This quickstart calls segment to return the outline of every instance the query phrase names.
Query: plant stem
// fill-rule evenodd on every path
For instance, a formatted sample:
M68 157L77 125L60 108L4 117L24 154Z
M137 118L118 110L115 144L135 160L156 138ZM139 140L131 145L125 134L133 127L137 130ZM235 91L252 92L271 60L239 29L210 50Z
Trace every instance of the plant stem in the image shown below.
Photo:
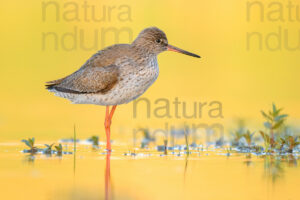
M272 149L274 146L274 135L273 128L271 128L270 130L271 138L270 140L271 146Z
M165 149L164 154L167 155L167 149L168 143L168 139L166 139L164 140L164 144L165 148L164 146Z
M184 128L185 142L186 142L187 154L189 154L190 153L189 148L188 136L186 132L186 128Z
M75 176L76 164L76 139L77 141L76 136L76 128L74 124L74 140L73 138L74 142L74 146L73 144L74 148L74 151L73 149L74 153L74 157L73 168L73 170Z

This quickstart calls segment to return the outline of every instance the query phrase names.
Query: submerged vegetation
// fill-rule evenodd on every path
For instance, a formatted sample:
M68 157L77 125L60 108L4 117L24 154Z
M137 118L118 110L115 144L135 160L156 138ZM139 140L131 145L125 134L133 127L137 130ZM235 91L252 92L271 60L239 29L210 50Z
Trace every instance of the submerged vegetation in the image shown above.
M247 132L242 135L242 137L244 137L246 141L249 148L251 148L251 146L253 142L253 137L255 133L256 132L251 133L248 129Z
M246 129L245 124L241 121L239 122L238 129L232 133L233 138L231 142L232 146L237 148L238 151L243 151L247 150L255 153L263 154L282 153L280 154L287 153L293 153L293 151L297 149L299 152L298 146L300 142L297 135L296 137L291 131L287 131L288 128L285 125L288 115L282 113L283 108L277 108L275 104L273 104L272 109L267 112L261 110L261 113L265 120L263 123L265 130L260 130L259 133L260 137L255 139L255 132L252 132ZM263 146L259 146L262 142ZM254 141L258 139L258 142Z
M56 155L61 156L63 154L70 154L73 152L64 152L63 149L62 144L57 145L59 146L55 146L53 145L56 143L48 144L44 144L45 148L37 148L35 145L35 138L30 138L27 140L23 139L21 142L25 143L30 149L24 149L23 152L26 153L31 153L33 155L37 153L40 153L48 155L54 154L58 154ZM55 150L52 150L53 146L54 146Z
M237 129L231 132L231 139L227 140L222 136L217 138L215 142L207 141L206 144L206 148L203 144L203 141L198 142L194 131L185 125L184 128L171 130L170 133L163 133L164 137L159 140L164 143L161 145L156 145L156 141L160 139L155 132L151 133L149 129L145 128L138 131L142 131L141 149L150 149L154 145L156 150L159 152L163 152L164 155L169 155L168 150L171 150L172 155L182 156L184 154L190 154L197 153L199 156L201 151L202 152L216 149L223 150L225 155L230 156L236 153L246 153L246 158L251 158L251 154L260 155L282 155L300 152L299 148L300 144L299 136L293 133L292 129L286 126L288 115L283 113L283 109L273 104L271 109L268 111L261 111L262 116L266 120L262 123L265 129L265 130L254 131L247 128L244 120L240 120L239 119ZM35 146L35 138L30 138L26 140L22 140L29 148L28 150L24 150L25 153L41 153L50 155L54 153L55 154L60 155L64 154L62 144L54 146L54 143L49 145L45 144L46 148L40 149ZM76 132L74 126L74 137L71 139L66 139L60 140L60 142L73 144L73 152L76 153L76 144L82 141L76 138ZM93 145L93 148L99 148L99 136L92 136L86 140ZM135 147L136 140L136 133L133 138L134 143L134 153L124 154L134 156L138 155L135 151L139 149ZM180 145L175 143L180 139L186 141ZM189 138L193 139L192 143L189 142ZM53 146L55 150L51 150ZM169 144L169 138L171 142Z
M94 149L98 149L99 147L99 136L92 136L87 140L92 143L93 150Z
M155 138L150 135L149 129L145 128L144 130L143 128L143 138L141 144L141 148L144 149L142 148L147 148L151 142L155 142Z
M185 138L186 148L187 154L190 154L189 145L190 147L189 143L189 139L188 134L189 136L187 128L184 128L184 134Z
M24 142L26 146L27 145L30 149L29 150L25 150L23 151L27 153L31 153L33 154L37 152L38 150L36 146L35 148L35 138L28 138L28 140L24 139L20 142Z
M265 141L265 144L268 145L268 149L271 148L271 149L275 147L278 142L277 137L280 134L278 130L282 127L288 115L284 114L281 114L282 108L278 109L277 108L275 104L273 104L272 110L268 111L268 113L263 111L261 111L262 114L266 121L264 123L265 128L268 130L269 134L268 136L267 133L263 131L260 131L260 132L262 136Z
M47 154L52 154L52 148L54 144L53 142L52 144L48 145L49 144L45 144L46 148L44 149L44 153Z
M63 152L63 149L62 144L57 145L59 146L55 146L56 151L58 156L61 156Z

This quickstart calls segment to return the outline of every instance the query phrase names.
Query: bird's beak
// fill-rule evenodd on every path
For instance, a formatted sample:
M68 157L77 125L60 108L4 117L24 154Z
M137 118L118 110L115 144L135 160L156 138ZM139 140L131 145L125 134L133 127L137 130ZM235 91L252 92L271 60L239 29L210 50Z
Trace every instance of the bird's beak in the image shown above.
M180 53L194 57L198 58L202 58L200 56L189 52L173 46L169 44L167 46L167 50L170 51L172 51Z

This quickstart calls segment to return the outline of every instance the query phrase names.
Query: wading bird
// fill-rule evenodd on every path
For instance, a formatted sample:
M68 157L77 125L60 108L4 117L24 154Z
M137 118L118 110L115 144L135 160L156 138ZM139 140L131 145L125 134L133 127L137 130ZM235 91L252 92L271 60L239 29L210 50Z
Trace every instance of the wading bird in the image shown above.
M169 44L165 33L156 27L151 27L143 30L131 44L118 44L111 46L99 51L94 55L78 70L67 77L52 81L46 83L46 88L57 96L65 98L76 104L93 104L106 106L106 113L104 125L106 133L107 143L106 147L109 153L111 151L110 136L110 131L111 121L117 105L128 103L142 95L154 82L158 78L159 70L157 60L157 55L167 50L177 52L199 58L200 56L175 47ZM113 108L110 110L109 106Z

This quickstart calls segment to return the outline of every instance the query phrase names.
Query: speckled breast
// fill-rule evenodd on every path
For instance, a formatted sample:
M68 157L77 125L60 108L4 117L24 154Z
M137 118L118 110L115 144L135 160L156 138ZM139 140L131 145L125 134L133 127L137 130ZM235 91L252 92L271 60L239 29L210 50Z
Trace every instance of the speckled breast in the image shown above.
M120 76L120 80L116 87L113 91L118 99L118 104L127 103L137 98L141 95L154 83L157 78L159 74L159 70L156 56L152 58L149 58L148 62L139 66L135 66L134 68L131 66L126 69L122 70Z

